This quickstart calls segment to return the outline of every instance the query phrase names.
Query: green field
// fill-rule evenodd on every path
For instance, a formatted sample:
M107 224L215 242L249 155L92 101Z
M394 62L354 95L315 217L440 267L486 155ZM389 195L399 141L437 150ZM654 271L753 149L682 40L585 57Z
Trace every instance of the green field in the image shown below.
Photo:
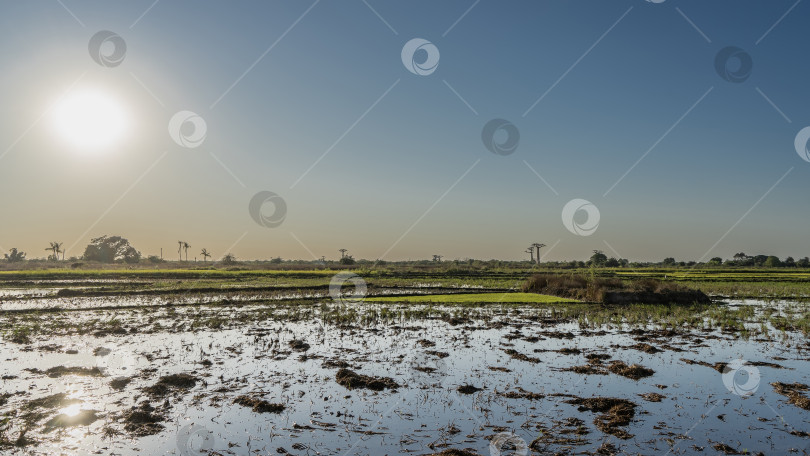
M412 296L386 297L369 297L365 301L374 302L392 302L415 303L478 303L482 304L493 303L557 303L576 302L578 301L553 296L528 293L465 293L463 294L416 295Z

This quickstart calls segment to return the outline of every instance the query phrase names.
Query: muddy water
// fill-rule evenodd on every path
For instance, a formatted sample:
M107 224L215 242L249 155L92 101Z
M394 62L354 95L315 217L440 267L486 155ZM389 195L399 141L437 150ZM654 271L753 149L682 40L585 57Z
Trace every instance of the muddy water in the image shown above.
M627 454L717 454L713 446L721 443L735 449L776 455L810 448L810 440L800 433L810 431L810 412L798 408L773 391L770 381L810 383L805 339L797 334L777 341L737 340L719 333L657 334L614 327L583 331L574 323L538 324L530 307L517 314L494 306L487 317L458 323L422 318L393 323L357 326L269 320L235 329L37 339L29 346L3 342L0 346L0 375L17 377L0 381L0 393L16 393L0 411L16 410L27 401L63 391L81 403L49 413L28 434L39 442L17 452L21 454L199 454L200 449L226 454L317 454L336 455L429 454L447 448L468 448L482 455L490 454L490 444L514 433L511 441L530 443L545 435L557 443L536 444L539 454L591 452L608 442ZM637 404L632 422L621 428L634 436L625 440L603 433L593 425L597 414L567 403L571 395L586 398L598 396L628 399ZM143 437L128 436L117 414L146 400L157 407L168 400L161 433ZM634 380L614 374L584 375L563 370L586 363L585 354L603 353L629 364L637 363L655 371L652 376ZM323 367L326 360L347 362L350 369L361 374L391 377L401 387L385 391L349 390L335 382L336 367ZM163 375L185 372L201 379L192 389L155 400L141 391ZM98 420L88 425L44 431L42 423L57 413L73 414L81 410L97 410ZM41 370L61 365L103 368L106 377L65 376L54 378L22 369L33 366ZM287 406L282 413L257 413L232 401L245 393ZM684 362L681 358L711 363L737 360L773 362L784 368L745 365L724 375L710 367ZM134 380L121 392L109 387L111 378L132 375ZM567 418L579 419L578 435L560 433ZM629 348L641 340L664 351L652 354ZM534 392L545 396L533 399L504 397L506 392ZM288 343L297 338L311 345L307 351L294 351ZM654 392L665 396L661 402L648 402L638 395ZM538 362L514 359L503 352L512 349ZM463 384L482 389L472 395L457 392ZM105 425L123 434L103 439ZM93 355L100 346L111 350L106 356ZM579 354L558 353L565 348L581 350ZM436 346L424 347L419 340L431 341ZM443 359L429 352L448 353ZM414 367L431 367L429 374Z

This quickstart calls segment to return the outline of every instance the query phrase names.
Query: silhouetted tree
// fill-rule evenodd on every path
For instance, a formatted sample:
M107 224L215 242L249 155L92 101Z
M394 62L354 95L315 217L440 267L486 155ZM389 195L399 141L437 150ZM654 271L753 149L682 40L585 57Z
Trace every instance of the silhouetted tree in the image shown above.
M204 248L201 250L201 254L204 258L204 262L207 262L207 258L211 256L211 254L207 251L208 250Z
M9 253L4 255L5 259L10 263L20 262L25 260L26 254L25 252L18 251L18 248L10 248Z
M536 250L536 262L539 266L541 257L540 256L540 249L546 246L544 245L546 244L538 243L533 243L531 247L535 248Z
M345 255L348 250L346 249L339 249L339 251L341 254L341 259L345 257L347 255Z
M595 266L602 266L606 263L608 259L606 255L600 250L593 250L593 254L590 258L589 263Z
M533 264L534 262L534 250L533 246L530 246L526 251L526 253L530 253L530 260Z
M136 263L141 259L141 254L135 248L131 246L128 240L119 236L106 236L106 235L91 240L91 242L86 248L83 257L86 260L110 263L120 260L130 263Z
M61 249L63 243L55 242L51 242L49 243L49 247L44 250L53 252L52 253L52 258L57 261L59 260L59 255L60 253L64 253Z

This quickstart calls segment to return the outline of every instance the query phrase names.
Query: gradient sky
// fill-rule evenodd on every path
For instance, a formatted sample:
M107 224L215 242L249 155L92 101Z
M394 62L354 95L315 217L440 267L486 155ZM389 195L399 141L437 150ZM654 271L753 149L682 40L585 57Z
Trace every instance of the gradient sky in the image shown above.
M794 137L810 123L810 42L805 35L810 3L792 0L752 1L603 0L551 1L258 1L254 2L168 1L45 1L1 3L0 142L0 249L15 247L41 257L49 241L64 241L68 256L80 255L90 238L105 234L123 234L143 253L175 258L177 239L191 243L190 258L204 246L217 258L230 251L242 259L336 257L344 247L357 258L418 259L441 253L446 258L519 259L530 242L545 242L548 260L588 258L592 249L635 260L726 258L736 253L810 256L807 233L810 166L795 152ZM65 94L90 87L114 97L131 120L127 136L115 146L95 154L79 153L56 134L48 109ZM182 148L169 137L168 120L182 109L195 112L207 121L207 136L200 148ZM402 46L414 37L429 40L441 51L438 69L427 77L410 73L401 62ZM519 147L506 157L488 152L481 139L482 127L494 117L509 120L521 131ZM274 191L286 201L288 212L283 225L265 229L252 220L247 204L257 191ZM562 223L562 207L576 197L598 206L601 224L592 236L573 235ZM128 51L121 66L98 66L87 51L90 38L100 30L110 30L125 39ZM744 49L753 59L753 72L744 83L727 82L714 69L715 54L729 45Z

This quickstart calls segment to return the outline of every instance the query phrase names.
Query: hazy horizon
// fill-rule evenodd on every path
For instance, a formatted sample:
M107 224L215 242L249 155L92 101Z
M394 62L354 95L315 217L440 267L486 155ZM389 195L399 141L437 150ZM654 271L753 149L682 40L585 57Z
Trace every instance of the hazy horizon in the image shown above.
M65 1L5 4L1 20L6 46L0 52L4 120L0 126L0 192L4 208L0 254L13 247L42 258L49 241L63 242L67 257L80 256L91 239L105 234L126 236L141 253L175 260L178 239L190 243L189 259L206 247L217 259L229 251L241 259L337 258L341 247L358 259L408 260L433 257L522 260L530 243L543 242L544 260L586 260L594 249L632 261L705 260L739 253L810 257L806 236L810 157L802 130L810 124L810 107L806 101L810 43L800 38L810 5L793 0L768 2L738 1L497 2L464 0L441 2L246 2L242 3L138 1L117 3ZM272 205L272 197L283 199L285 212Z

